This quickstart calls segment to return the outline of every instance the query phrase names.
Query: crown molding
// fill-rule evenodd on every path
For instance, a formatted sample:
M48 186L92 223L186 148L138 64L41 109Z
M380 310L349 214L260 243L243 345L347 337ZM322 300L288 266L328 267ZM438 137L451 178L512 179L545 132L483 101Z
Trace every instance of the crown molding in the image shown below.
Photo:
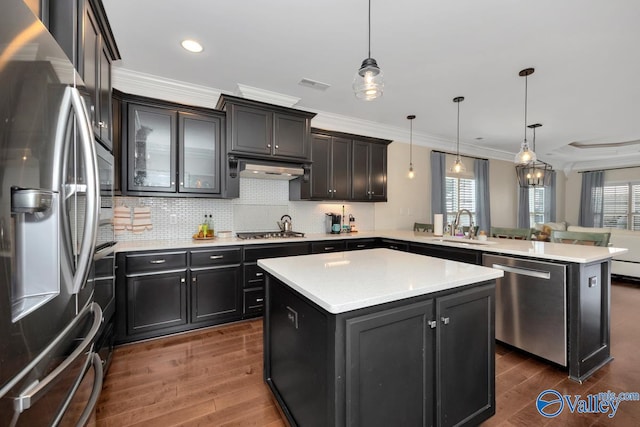
M299 102L301 98L291 96L254 87L238 83L236 94L244 98L290 108L294 106Z
M222 91L214 88L188 83L123 68L113 67L112 77L113 87L125 93L133 94L207 108L214 108Z
M224 91L218 89L197 85L118 67L113 67L113 86L122 92L134 94L208 108L215 108L219 97ZM309 108L305 110L317 113L313 120L312 127L337 131L407 143L410 137L408 129L387 125L372 121L350 117L329 112ZM245 85L239 83L236 95L247 98L282 106L290 107L295 105L299 102L300 98L290 96ZM479 144L470 144L460 141L460 154L464 155L509 161L513 160L514 153L485 147ZM455 152L455 141L423 133L413 132L413 144L447 152Z

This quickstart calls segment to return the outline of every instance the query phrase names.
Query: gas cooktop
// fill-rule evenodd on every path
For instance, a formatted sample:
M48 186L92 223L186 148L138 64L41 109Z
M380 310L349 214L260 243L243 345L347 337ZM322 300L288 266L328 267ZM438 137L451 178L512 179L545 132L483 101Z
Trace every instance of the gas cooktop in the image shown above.
M239 239L268 239L287 238L304 237L304 233L292 231L280 232L282 231L269 231L265 232L240 232L236 234Z

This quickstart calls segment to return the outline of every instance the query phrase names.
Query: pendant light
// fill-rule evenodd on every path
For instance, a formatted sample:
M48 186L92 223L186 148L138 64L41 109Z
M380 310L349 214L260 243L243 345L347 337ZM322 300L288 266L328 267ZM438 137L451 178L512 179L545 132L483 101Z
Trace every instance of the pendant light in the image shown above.
M551 181L551 175L552 169L551 165L540 160L536 160L523 164L516 165L516 172L520 187L528 188L531 187L540 187L549 186ZM535 153L536 129L543 125L539 123L526 126L533 131L532 149Z
M408 115L407 118L410 122L410 161L409 166L408 177L409 179L413 179L415 177L415 173L413 168L412 159L412 126L413 120L417 117L414 115Z
M373 100L382 96L384 85L383 74L376 61L371 56L371 0L369 0L368 31L368 57L362 63L360 68L354 78L352 87L357 98L367 101Z
M460 173L466 171L465 167L461 160L459 148L459 141L460 119L460 104L465 98L460 96L461 97L456 97L452 100L457 104L457 127L456 150L456 159L450 171L454 173Z
M527 140L527 98L528 86L527 88L528 80L528 76L534 73L534 68L527 68L519 72L519 76L525 77L525 91L524 114L524 139L519 152L516 155L514 161L517 164L525 164L529 162L536 162L536 156L535 151L529 149L529 146Z

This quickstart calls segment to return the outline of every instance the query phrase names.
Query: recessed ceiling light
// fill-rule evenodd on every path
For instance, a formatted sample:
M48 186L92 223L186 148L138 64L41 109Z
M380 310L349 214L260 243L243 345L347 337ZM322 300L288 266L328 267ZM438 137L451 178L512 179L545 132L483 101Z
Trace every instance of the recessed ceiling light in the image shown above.
M187 39L181 42L182 47L188 51L195 53L199 53L203 51L203 46L195 40Z

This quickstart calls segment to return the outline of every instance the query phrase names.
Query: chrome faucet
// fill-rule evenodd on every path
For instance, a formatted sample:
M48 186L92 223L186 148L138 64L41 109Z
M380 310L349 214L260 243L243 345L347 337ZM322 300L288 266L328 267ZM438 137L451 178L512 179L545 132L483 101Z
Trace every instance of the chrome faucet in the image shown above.
M470 222L469 230L467 238L472 239L475 237L475 228L474 226L472 213L467 209L460 209L457 213L455 219L453 223L453 232L454 234L456 229L457 230L460 224L460 218L461 214L466 212L468 214L469 218L469 224Z

